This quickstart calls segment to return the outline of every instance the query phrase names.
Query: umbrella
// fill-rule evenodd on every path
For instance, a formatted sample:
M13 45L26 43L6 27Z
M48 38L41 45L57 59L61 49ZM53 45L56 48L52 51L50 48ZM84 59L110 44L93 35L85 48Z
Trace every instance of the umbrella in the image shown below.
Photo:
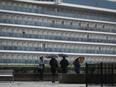
M68 55L64 54L58 54L59 57L68 57Z
M60 57L56 54L49 54L44 57L48 58L56 58Z

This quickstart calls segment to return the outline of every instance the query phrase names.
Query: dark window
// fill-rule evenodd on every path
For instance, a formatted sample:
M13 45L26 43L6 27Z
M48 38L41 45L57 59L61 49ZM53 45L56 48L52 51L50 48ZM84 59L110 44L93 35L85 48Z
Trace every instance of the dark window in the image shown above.
M81 26L81 22L80 21L79 26Z
M105 28L105 25L103 25L103 28Z
M99 47L99 52L101 49L101 47Z
M89 35L87 35L87 39L89 39Z
M70 25L73 25L73 22L70 22Z
M56 21L52 20L52 24L55 24L55 22Z
M55 11L58 12L59 12L59 9L56 8Z
M42 43L41 46L43 48L45 48L45 43Z
M22 33L25 34L25 32Z
M106 38L108 41L108 36Z
M61 24L64 25L64 21L61 21Z
M89 27L89 23L88 22L87 27Z
M97 24L95 24L95 28L97 28Z

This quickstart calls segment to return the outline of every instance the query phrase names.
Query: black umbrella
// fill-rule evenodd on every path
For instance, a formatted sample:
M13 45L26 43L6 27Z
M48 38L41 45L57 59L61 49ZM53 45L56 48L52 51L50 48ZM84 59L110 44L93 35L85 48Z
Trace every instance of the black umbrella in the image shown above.
M59 57L68 57L68 55L64 54L58 54Z
M45 58L42 56L38 57L41 58Z
M48 58L56 58L60 57L56 54L49 54L44 57Z

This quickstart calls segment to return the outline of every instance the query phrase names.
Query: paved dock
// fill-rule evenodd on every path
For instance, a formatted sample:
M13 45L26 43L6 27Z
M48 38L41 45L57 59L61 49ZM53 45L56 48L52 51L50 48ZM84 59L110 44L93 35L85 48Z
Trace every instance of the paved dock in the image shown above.
M32 81L34 82L30 81L32 82L28 81L29 82L25 81L27 82L23 81L17 81L13 82L5 81L0 81L0 87L85 87L85 84L62 84L57 82L53 83L49 81L39 82L38 82Z

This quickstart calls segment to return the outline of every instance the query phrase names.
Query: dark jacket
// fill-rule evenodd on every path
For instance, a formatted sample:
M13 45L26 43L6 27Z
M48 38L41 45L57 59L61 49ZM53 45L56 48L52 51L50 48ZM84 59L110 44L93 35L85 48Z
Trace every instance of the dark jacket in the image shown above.
M60 62L60 64L62 68L66 68L69 64L67 60L66 59L62 59Z
M80 73L80 65L79 61L75 61L73 62L76 73Z
M49 63L51 67L51 69L52 69L56 70L58 67L58 63L56 59L51 59Z

